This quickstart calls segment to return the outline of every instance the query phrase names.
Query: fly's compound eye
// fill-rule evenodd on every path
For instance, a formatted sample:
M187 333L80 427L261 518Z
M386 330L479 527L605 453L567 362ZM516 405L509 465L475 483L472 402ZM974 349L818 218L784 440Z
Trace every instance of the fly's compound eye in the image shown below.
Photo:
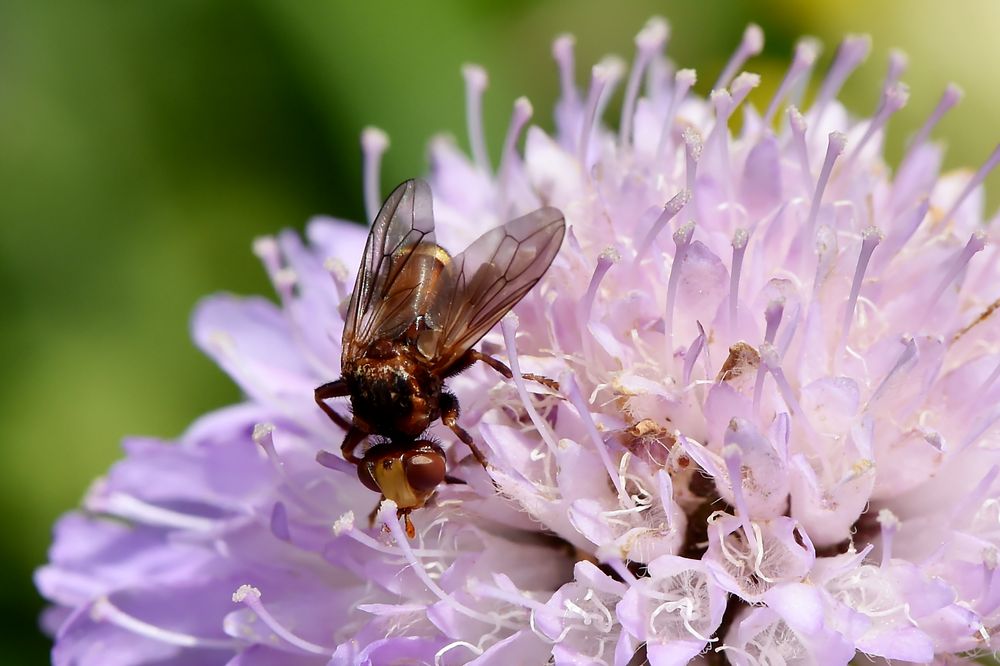
M379 463L366 460L357 465L357 473L360 480L367 488L377 493L381 493L382 491L373 474L372 466Z
M434 490L444 479L446 470L445 459L442 453L428 448L413 452L404 458L404 468L406 480L412 489L419 493L428 493Z

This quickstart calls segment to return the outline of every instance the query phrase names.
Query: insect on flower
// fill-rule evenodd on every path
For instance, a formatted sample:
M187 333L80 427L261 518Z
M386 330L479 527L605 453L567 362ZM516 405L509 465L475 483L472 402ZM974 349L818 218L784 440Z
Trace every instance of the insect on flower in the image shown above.
M409 180L398 186L385 201L370 231L344 323L341 377L315 389L315 401L332 420L347 431L340 449L345 459L356 465L359 478L369 488L396 503L411 538L415 534L408 513L423 505L446 476L445 454L440 446L423 434L438 417L465 443L484 468L487 461L471 436L458 424L459 403L455 395L445 390L444 381L481 360L509 379L512 371L499 360L471 348L542 278L559 250L566 227L561 211L548 206L489 230L455 258L435 243L431 190L422 180ZM325 400L350 395L353 414L351 422L336 412ZM377 440L359 458L354 451L371 434ZM526 373L525 377L553 387L553 381Z

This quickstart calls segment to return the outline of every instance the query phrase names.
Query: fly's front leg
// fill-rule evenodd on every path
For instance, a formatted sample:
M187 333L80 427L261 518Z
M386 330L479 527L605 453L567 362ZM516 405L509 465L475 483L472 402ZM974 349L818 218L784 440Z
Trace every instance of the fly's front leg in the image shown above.
M314 398L316 403L333 422L346 431L350 430L353 426L350 422L338 413L329 405L325 401L326 399L349 396L349 389L346 383L343 379L339 379L316 388L314 392Z
M502 362L497 359L476 350L469 350L466 355L468 358L468 366L477 361L482 361L494 369L506 378L513 379L513 374L510 368ZM521 376L527 380L534 381L555 391L559 391L559 386L558 382L548 378L530 373L522 373Z
M341 446L342 454L345 460L355 465L359 464L361 460L355 454L355 450L358 444L369 434L355 426L349 426Z
M477 461L485 468L487 467L487 462L485 457L481 451L476 445L474 439L458 424L459 410L459 404L457 398L452 394L443 391L440 398L441 419L445 426L449 427L470 449Z

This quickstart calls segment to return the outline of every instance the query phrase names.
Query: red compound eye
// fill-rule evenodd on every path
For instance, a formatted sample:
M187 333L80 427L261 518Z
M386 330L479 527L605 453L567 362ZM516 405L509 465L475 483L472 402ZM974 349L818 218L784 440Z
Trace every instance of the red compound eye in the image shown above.
M378 461L369 461L365 460L357 465L357 473L360 480L366 487L375 492L380 493L382 492L372 473L371 466L375 464L379 464Z
M406 480L413 490L423 493L430 492L444 480L446 469L445 459L442 453L428 447L405 455L403 459Z

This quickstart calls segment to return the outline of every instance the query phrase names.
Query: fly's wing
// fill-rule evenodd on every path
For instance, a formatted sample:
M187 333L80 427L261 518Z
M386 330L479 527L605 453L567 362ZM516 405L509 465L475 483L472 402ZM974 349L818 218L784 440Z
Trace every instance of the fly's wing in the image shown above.
M416 303L421 297L419 284L404 284L397 279L410 262L421 255L416 249L424 244L435 247L431 189L423 180L408 180L397 187L388 197L373 222L348 308L343 336L344 349L341 362L358 358L372 342L385 338L392 338L416 319Z
M428 311L429 324L437 331L431 356L434 368L445 371L474 345L516 304L525 296L545 273L558 252L565 232L564 217L558 209L545 207L490 230L452 260L440 282L446 286L439 290Z

